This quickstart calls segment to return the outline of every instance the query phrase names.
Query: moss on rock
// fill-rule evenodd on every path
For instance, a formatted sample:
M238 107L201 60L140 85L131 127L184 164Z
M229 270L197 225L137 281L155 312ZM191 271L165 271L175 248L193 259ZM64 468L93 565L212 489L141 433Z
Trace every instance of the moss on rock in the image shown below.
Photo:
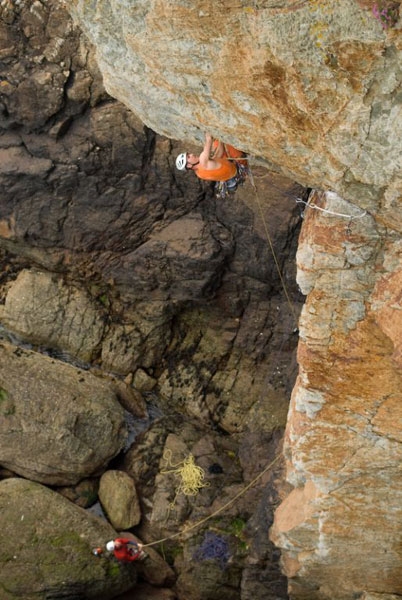
M136 582L136 571L133 565L119 565L110 555L94 556L91 549L102 545L117 534L110 525L78 507L60 495L39 484L22 479L12 478L0 482L0 510L2 524L3 540L0 550L0 580L1 598L32 600L43 598L93 598L107 600L132 588Z

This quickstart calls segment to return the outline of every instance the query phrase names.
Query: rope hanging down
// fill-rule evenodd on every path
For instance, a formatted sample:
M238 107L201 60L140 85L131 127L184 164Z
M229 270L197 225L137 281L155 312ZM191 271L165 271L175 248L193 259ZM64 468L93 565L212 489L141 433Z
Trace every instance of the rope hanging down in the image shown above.
M250 167L250 165L248 165L247 169L250 181L255 193L255 196L266 235L275 264L287 301L295 322L296 330L298 325L298 320L292 304L289 295L280 267L273 245L273 243L265 220L259 196ZM316 209L334 216L347 218L351 221L354 219L358 219L362 218L368 214L365 209L361 214L355 215L349 215L332 211L328 209L322 208L314 204L292 195L297 203L303 203L307 208Z
M243 495L270 469L278 462L282 455L278 453L278 456L266 466L264 470L257 475L251 482L231 499L218 509L206 517L177 533L143 545L144 548L156 545L177 537L181 535L186 534L197 528L225 510L234 503L237 499Z
M266 222L262 208L259 196L250 167L248 167L248 172L251 184L254 190L257 203L258 207L260 213L266 236L275 264L280 280L283 289L285 294L288 305L293 317L296 329L297 329L298 325L298 319L292 303L290 297L287 287L282 274L278 259L275 252L273 244Z

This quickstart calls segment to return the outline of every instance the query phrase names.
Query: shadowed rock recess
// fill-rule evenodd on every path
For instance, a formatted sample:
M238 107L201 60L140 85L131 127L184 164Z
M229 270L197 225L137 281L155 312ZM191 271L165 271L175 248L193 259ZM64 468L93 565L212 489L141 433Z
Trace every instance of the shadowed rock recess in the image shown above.
M383 27L371 0L264 0L260 2L103 1L3 0L0 6L0 525L6 541L0 549L0 598L7 600L108 600L394 600L401 596L401 364L402 360L401 51L400 2L383 2L381 7L393 20ZM230 198L216 200L210 185L174 170L175 155L185 147L199 149L205 130L250 153L253 177ZM142 540L148 556L144 562L125 565L106 552L96 557L91 550L118 535ZM202 482L192 494L185 493L183 468L191 458L202 473Z

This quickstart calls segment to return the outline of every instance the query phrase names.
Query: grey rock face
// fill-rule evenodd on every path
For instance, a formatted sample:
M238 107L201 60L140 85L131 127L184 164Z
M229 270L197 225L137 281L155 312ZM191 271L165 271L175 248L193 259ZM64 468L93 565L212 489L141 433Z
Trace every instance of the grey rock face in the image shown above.
M143 518L136 531L144 541L153 542L162 535L176 533L210 511L211 502L218 508L254 476L278 446L296 366L288 363L295 350L294 320L282 289L263 225L267 223L297 315L302 299L295 285L295 267L286 260L294 254L301 218L294 199L304 191L300 187L259 167L252 169L262 203L260 209L249 182L228 200L216 200L209 185L203 185L190 174L176 173L173 160L183 145L153 134L128 109L104 94L91 50L59 4L46 1L7 4L7 17L1 22L1 39L8 42L4 76L0 148L16 160L0 163L0 180L3 191L0 202L0 309L9 329L35 344L55 347L64 359L68 353L91 360L91 373L114 372L113 387L126 409L141 417L144 404L130 385L141 387L158 423L137 437L123 466L115 461L108 468L124 468L137 481ZM100 472L120 446L118 422L103 402L101 414L79 394L74 402L68 394L88 383L85 396L115 397L109 390L101 390L87 372L58 370L58 362L40 362L33 374L26 352L12 348L24 358L24 375L44 381L39 395L39 382L31 385L40 414L29 413L29 432L35 431L35 443L42 444L47 473L39 472L33 442L27 445L32 461L17 449L24 475L73 485L71 472L54 469L53 460L65 470L74 465L75 477L87 477L101 453ZM285 581L279 574L278 559L266 537L274 501L259 505L262 490L258 485L221 522L231 540L235 563L223 589L220 585L221 570L215 568L204 586L205 591L239 598L243 594L286 598ZM160 598L187 597L189 589L201 595L208 562L188 565L205 532L201 531L191 540L174 539L174 543L155 547L182 576L179 592L162 589L174 584L174 574L149 547L150 563L144 563L141 577L155 586L161 586ZM176 477L156 476L168 431L175 461L193 451L212 483L194 503L179 499L179 522L173 518L166 523L167 503L175 497ZM233 534L231 521L240 516L240 530L259 504L258 528L264 541L254 545L250 560L241 551L244 541ZM66 437L54 440L55 431L46 421L59 409L57 391L67 410L54 425ZM61 490L76 502L80 493L82 481L73 489ZM4 412L14 410L4 380ZM31 397L27 381L21 376L21 397ZM53 94L41 113L40 93ZM25 97L28 89L35 89L34 102ZM110 434L117 445L105 450ZM166 424L162 414L172 415L173 425ZM186 424L196 419L196 435ZM44 306L29 297L40 293ZM56 85L49 85L55 72L67 78L55 78ZM14 368L4 364L14 383ZM41 397L46 396L46 412L42 411ZM69 335L73 323L79 324L73 336ZM157 598L155 588L143 592ZM56 454L48 456L47 449L54 446ZM186 562L180 560L184 543ZM40 76L44 88L34 85ZM242 590L237 587L243 570ZM77 409L77 425L71 426ZM5 415L8 428L12 414ZM9 84L23 80L23 86Z
M102 469L124 446L127 434L122 409L109 385L88 373L66 364L36 353L0 344L0 409L2 417L0 421L0 462L13 471L30 479L53 485L70 485Z
M128 529L137 525L141 519L141 512L138 498L135 487L135 483L131 477L122 471L112 470L108 470L102 476L100 480L99 491L99 498L102 505L107 514L110 521L116 530Z
M3 324L29 342L39 345L43 345L64 351L84 362L89 362L101 340L104 328L101 311L95 308L91 299L84 290L65 285L60 277L43 272L24 270L19 275L7 294L4 310L0 310L0 317Z

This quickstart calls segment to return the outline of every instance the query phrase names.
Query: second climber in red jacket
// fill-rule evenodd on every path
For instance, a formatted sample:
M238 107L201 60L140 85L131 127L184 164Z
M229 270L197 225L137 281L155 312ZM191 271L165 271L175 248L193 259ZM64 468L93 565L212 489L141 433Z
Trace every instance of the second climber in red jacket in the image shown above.
M127 538L117 538L116 540L110 541L106 544L106 548L109 552L113 552L114 556L120 561L125 562L131 562L144 559L146 556L145 552L142 549L142 545L139 543Z

